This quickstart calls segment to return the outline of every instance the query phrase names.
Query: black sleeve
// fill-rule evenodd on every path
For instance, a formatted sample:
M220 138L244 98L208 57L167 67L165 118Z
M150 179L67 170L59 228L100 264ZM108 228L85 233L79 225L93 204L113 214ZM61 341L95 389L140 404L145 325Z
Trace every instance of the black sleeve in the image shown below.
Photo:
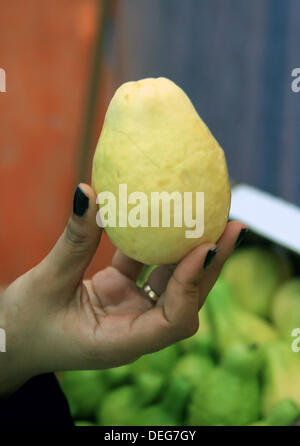
M0 427L6 426L49 427L72 427L74 424L69 409L67 401L54 374L44 374L35 377L26 382L16 393L5 399L0 399Z

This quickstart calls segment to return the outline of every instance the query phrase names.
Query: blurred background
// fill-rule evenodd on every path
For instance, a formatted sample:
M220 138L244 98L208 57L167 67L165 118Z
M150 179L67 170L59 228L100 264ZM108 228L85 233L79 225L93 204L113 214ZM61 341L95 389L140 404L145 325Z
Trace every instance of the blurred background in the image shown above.
M197 110L225 150L231 178L239 182L245 182L300 205L300 150L300 95L291 91L292 69L300 65L300 0L158 0L53 0L49 1L31 0L0 0L0 67L6 71L6 93L0 93L0 255L1 261L0 284L8 283L40 261L51 248L64 228L71 209L74 187L80 181L90 181L91 160L108 103L115 89L124 81L153 76L166 76L180 85L190 97ZM89 274L109 263L114 249L104 236L103 244L89 270Z

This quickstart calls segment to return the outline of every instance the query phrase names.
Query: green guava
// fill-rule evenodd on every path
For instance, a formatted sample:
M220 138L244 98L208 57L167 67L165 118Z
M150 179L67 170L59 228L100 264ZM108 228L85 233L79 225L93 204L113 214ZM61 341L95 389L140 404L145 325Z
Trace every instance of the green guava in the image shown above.
M300 328L300 278L296 277L291 279L285 283L279 288L274 297L272 309L271 314L272 319L280 332L282 336L287 337L291 340L292 331L296 328Z
M245 247L236 251L228 260L224 266L221 276L232 287L233 296L239 303L245 309L265 318L270 315L273 297L279 285L289 277L290 273L290 265L287 259L271 249L263 247Z
M300 382L299 378L300 374L300 353L292 351L291 341L281 340L266 345L264 355L263 377L262 400L262 411L265 416L268 416L274 405L284 399L289 399L295 403L300 410Z

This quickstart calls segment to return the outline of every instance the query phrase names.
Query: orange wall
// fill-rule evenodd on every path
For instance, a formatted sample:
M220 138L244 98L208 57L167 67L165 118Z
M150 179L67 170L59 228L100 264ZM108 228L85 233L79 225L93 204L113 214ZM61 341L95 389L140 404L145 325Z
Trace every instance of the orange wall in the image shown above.
M5 69L7 78L7 93L0 93L0 259L1 263L0 284L6 284L41 260L53 245L63 229L71 209L73 191L77 178L79 155L78 151L80 131L83 123L85 98L88 87L90 63L96 30L96 0L53 0L45 2L38 0L12 0L8 2L1 2L0 28L0 67ZM106 241L94 264L93 270L106 264L110 258L114 248ZM109 88L110 82L108 69L105 69L101 88ZM99 104L100 116L98 122L102 121L106 103Z

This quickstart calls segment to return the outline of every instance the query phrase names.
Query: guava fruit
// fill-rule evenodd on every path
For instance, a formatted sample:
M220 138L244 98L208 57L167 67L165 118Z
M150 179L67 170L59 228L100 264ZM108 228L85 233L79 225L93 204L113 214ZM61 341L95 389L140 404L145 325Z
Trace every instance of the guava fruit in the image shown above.
M166 379L165 375L154 371L150 370L138 373L134 376L134 382L137 392L137 399L142 406L148 405L156 401L162 392L165 385Z
M96 414L97 423L100 425L109 426L128 426L132 425L132 416L140 409L137 400L136 388L132 385L127 385L111 390L98 405L99 408Z
M71 414L76 419L88 419L92 418L96 409L99 405L106 391L106 388L101 371L90 370L86 371L65 371L60 379L60 383L69 403Z
M295 403L300 410L300 353L292 351L291 343L285 340L281 340L270 344L265 347L264 357L263 378L263 387L262 398L263 414L268 416L274 404L278 403L281 399L289 399Z
M172 377L180 377L184 379L189 382L195 389L201 381L205 381L207 374L210 372L214 365L214 363L211 357L204 355L202 356L198 354L194 353L189 353L181 357L175 366L172 372Z
M232 347L226 354L220 365L213 368L211 372L207 374L206 379L199 382L197 387L193 390L191 401L188 410L188 425L213 426L245 426L257 420L260 414L260 391L258 375L260 361L259 352L240 345Z
M221 276L228 282L232 289L234 298L247 310L263 317L269 316L271 309L272 298L278 286L290 276L290 265L286 258L271 249L258 247L247 247L238 250L230 257L224 266Z
M199 315L199 319L200 323L198 331L194 335L179 342L178 345L179 348L182 353L196 353L202 356L209 356L214 354L215 344L214 333L213 335L211 324L207 310L207 303L204 303L200 311Z
M289 399L283 399L274 404L271 409L269 414L266 418L251 424L251 426L290 426L298 419L300 415L300 411L298 406L294 402Z
M243 344L251 348L255 345L261 347L267 343L278 339L278 335L274 328L265 320L254 314L247 311L239 305L233 297L232 289L224 278L219 278L212 289L207 298L205 305L211 322L212 330L217 348L221 357L229 349L233 346L239 344Z
M152 405L144 408L132 416L132 420L130 425L133 426L178 426L178 423L175 418L165 411L163 409L160 404L155 404L157 405Z
M178 351L175 344L168 347L153 353L147 354L144 355L131 364L131 369L133 376L135 376L140 373L152 371L166 376L170 373L171 368L173 367L176 362L178 358Z
M272 306L271 317L282 336L291 338L292 330L295 328L300 328L300 278L296 277L288 281L281 286L276 293L274 297Z
M158 403L142 408L136 413L132 412L132 425L143 426L176 426L181 425L188 401L192 390L192 386L188 381L181 377L174 377L170 379L165 392L162 398Z
M136 82L127 82L118 88L109 105L93 161L92 184L98 195L106 191L111 194L99 204L102 224L107 224L105 229L108 236L114 244L128 256L147 265L155 265L176 263L193 248L205 242L216 242L226 226L230 204L230 189L224 152L196 111L186 94L173 82L164 77L143 79ZM162 211L161 201L156 209L151 203L154 198L153 193L180 194L181 204L171 198L169 216L163 225L164 212L168 213L167 207ZM204 218L201 206L196 214L196 192L204 193ZM197 235L194 230L196 223L204 222L204 232L199 225ZM125 184L127 201L120 191ZM190 200L184 196L184 192L189 193ZM195 220L189 222L185 215ZM188 235L186 231L194 232Z
M274 404L267 419L268 425L275 426L286 426L290 425L299 417L300 413L300 409L292 400L288 399L284 399Z
M177 425L182 418L191 392L191 385L179 376L170 380L160 402L145 407L139 398L138 389L135 385L122 386L109 392L101 403L98 410L96 417L98 424L110 426L131 426L172 425Z
M116 387L130 381L131 367L129 363L125 365L104 370L103 369L103 374L105 379L105 383L107 383L108 387Z

